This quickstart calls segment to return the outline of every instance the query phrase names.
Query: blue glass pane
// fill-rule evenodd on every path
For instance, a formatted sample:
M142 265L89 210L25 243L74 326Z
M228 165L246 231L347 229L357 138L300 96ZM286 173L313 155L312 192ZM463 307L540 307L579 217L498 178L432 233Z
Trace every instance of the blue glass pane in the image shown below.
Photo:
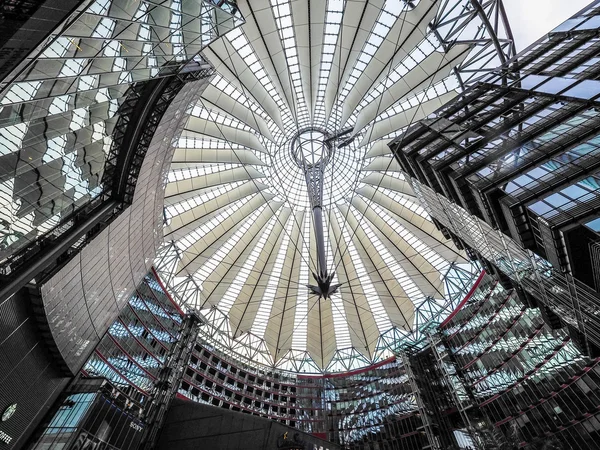
M549 196L545 199L545 201L555 207L559 207L568 203L569 203L570 200L564 196L559 193L556 193Z
M527 175L521 175L513 180L514 183L520 186L524 186L530 183L533 180Z
M558 161L554 160L550 160L542 165L539 169L543 169L547 171L543 175L539 175L539 177L541 177L545 176L549 172L560 169L563 165L563 164Z
M561 193L566 195L570 198L575 200L580 199L584 196L590 192L576 185L573 185L568 187L561 190Z
M550 34L560 32L565 32L569 31L578 26L587 18L585 17L579 17L575 18L572 18L564 22L560 25L551 31Z
M597 148L587 143L578 146L570 150L570 153L575 153L579 155L585 155L590 153L596 150Z
M539 215L543 215L543 214L548 212L553 209L549 205L542 201L539 201L529 206L529 210L530 209L534 212Z
M548 171L541 167L537 167L528 172L528 174L529 176L534 179L536 178L540 178L548 174Z
M578 80L567 78L553 77L545 83L535 89L537 91L552 94L556 94L566 89L575 83Z
M589 177L578 182L580 184L593 190L599 190L600 188L600 184L597 178L595 177Z
M600 232L600 218L597 218L593 220L586 223L585 225L594 231L599 232Z
M48 427L48 431L51 433L56 433L65 430L73 429L79 425L82 418L85 414L96 396L96 393L80 393L71 395L66 399L73 403L71 407L61 407L51 421Z
M547 76L533 75L528 75L521 80L521 86L519 86L523 89L530 90L543 83L549 79L549 77Z
M510 182L505 186L504 191L509 194L513 192L520 187L515 184L516 183Z
M593 80L584 80L567 91L563 93L563 95L573 97L584 99L590 99L595 97L600 94L600 82Z
M576 27L575 29L576 31L587 30L595 30L599 28L600 28L600 16L594 16L582 24Z

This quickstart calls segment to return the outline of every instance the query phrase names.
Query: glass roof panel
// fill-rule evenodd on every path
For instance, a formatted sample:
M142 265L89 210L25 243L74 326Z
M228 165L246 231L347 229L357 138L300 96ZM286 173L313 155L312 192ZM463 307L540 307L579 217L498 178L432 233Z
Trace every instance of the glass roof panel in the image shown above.
M326 0L325 4L298 0L239 0L238 6L247 23L212 45L207 55L220 70L194 106L184 135L178 140L165 203L166 241L155 266L182 302L201 311L209 321L203 332L208 340L231 354L293 370L341 370L363 366L383 358L400 345L388 336L413 342L419 340L424 318L435 321L448 314L465 293L447 287L446 277L461 278L467 291L479 272L464 255L433 226L385 145L408 125L424 117L423 103L459 94L463 82L498 66L497 42L509 55L511 38L502 28L488 29L468 0L411 1L387 0L379 10L371 1ZM483 14L502 14L494 0L483 5ZM182 221L180 235L169 234L170 222ZM326 287L316 286L323 269L330 278ZM375 124L387 126L371 137ZM404 123L396 118L411 109ZM11 95L21 95L16 86Z

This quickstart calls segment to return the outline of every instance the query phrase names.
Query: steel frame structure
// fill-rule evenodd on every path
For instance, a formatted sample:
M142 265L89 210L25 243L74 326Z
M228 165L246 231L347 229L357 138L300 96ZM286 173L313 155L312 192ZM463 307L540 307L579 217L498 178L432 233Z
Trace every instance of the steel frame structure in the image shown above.
M415 318L411 333L394 327L380 336L374 358L371 360L353 348L338 349L328 366L322 369L312 359L307 351L292 350L275 364L263 340L250 332L236 339L230 338L229 320L217 307L201 310L205 323L199 333L200 338L214 347L224 354L241 362L256 366L263 366L267 370L273 368L299 373L322 373L345 372L372 365L406 349L417 350L429 345L427 332L439 326L449 314L456 309L478 278L481 270L477 262L473 262L469 268L453 264L444 276L444 282L448 295L446 299L441 300L430 297L422 298L415 306ZM172 286L174 276L168 267L178 263L178 250L174 244L160 248L155 264L156 271L163 276L163 280L167 286ZM168 292L186 308L197 310L203 305L199 290L193 290L194 296L181 297L189 292L189 283L196 284L192 278L188 277ZM167 276L170 272L171 278Z
M577 15L584 25L569 28L568 21L509 61L494 74L480 80L457 99L436 112L437 125L423 121L391 145L401 166L413 179L411 183L434 219L475 257L479 259L507 283L518 287L524 302L544 309L548 323L562 321L585 354L597 354L600 343L600 325L596 318L598 314L598 287L594 282L595 271L594 250L598 235L583 225L597 216L597 203L585 199L583 194L570 200L578 205L567 210L556 206L553 216L535 212L533 206L579 181L597 174L600 160L597 152L587 152L581 160L566 158L567 153L596 138L600 121L595 114L599 100L594 90L586 87L586 95L572 95L567 87L597 80L600 69L595 63L598 45L596 25L586 20L598 14L598 3L593 3ZM526 77L536 77L565 82L565 88L549 90L537 83L527 87ZM539 175L537 182L522 181L544 166L549 167L562 157L565 162L562 166L549 169L547 176ZM467 146L458 145L449 135L457 128L464 130ZM554 139L543 139L562 126ZM554 114L544 114L555 105L560 105ZM576 128L584 114L589 114L589 119ZM476 139L470 142L469 131L475 131Z
M454 71L463 89L476 78L485 73L490 72L516 55L516 48L512 32L502 0L469 0L464 3L459 13L455 17L453 13L457 8L451 4L456 3L451 0L445 0L436 19L431 25L438 38L445 47L458 43L468 43L473 45L478 49L458 67ZM465 40L460 38L460 27L457 27L457 23L469 22L478 17L483 25L477 33L472 38ZM492 62L498 57L498 65Z
M441 450L442 448L439 441L436 436L433 429L433 425L430 419L430 413L422 397L421 391L416 381L415 375L412 369L411 356L407 351L401 351L400 356L403 362L413 394L414 395L422 423L422 427L429 443L429 445L423 448L429 448L433 450Z
M213 75L213 69L197 52L188 58L177 58L159 69L149 77L140 76L136 82L130 81L124 99L117 112L118 119L102 176L103 185L100 194L85 204L79 205L68 215L61 217L59 224L13 251L0 265L0 279L4 285L0 293L2 301L36 276L45 276L56 270L103 229L126 208L131 204L141 166L153 136L167 107L185 83ZM49 57L52 45L62 39L68 40L81 52L70 34L89 11L92 1L81 0L68 17L64 16L34 48L30 48L25 58L16 62L12 71L0 79L0 94L5 94L17 85L29 83L28 71L33 71L36 63ZM225 0L217 3L201 0L199 14L208 6L223 12L222 20L232 19L239 20L235 4ZM111 41L107 39L98 52L85 60L85 71L92 65L95 57L101 57ZM61 88L71 83L69 95L76 93L77 81L70 80L48 96L59 96ZM20 120L27 116L25 102L15 100L14 105L18 105ZM0 233L0 246L8 244L9 238L23 233ZM219 39L216 29L224 25L216 21L211 24L211 40ZM11 97L4 97L4 104L8 107L14 106ZM38 260L30 267L23 269L31 260ZM15 10L8 13L19 17L19 12ZM58 10L51 18L61 17ZM41 102L42 98L31 97L36 101ZM85 38L74 33L76 39ZM155 4L151 10L161 7ZM44 261L44 266L40 267L40 261ZM13 2L12 8L19 5ZM47 130L48 135L54 134Z
M85 245L109 225L126 208L132 203L138 176L147 151L157 128L170 103L186 83L210 77L214 72L213 67L203 61L189 65L191 69L169 77L135 84L130 89L126 102L122 105L120 117L116 127L115 136L106 164L104 179L108 188L104 194L74 213L73 217L6 260L0 267L0 277L5 283L0 292L0 301L7 298L34 278L47 278L56 272ZM36 260L35 264L31 264L32 259Z
M454 71L460 87L463 88L480 76L491 71L515 54L514 42L502 0L440 0L437 15L429 25L444 50L460 43L472 48L469 54ZM203 330L211 330L207 336L221 336L215 344L228 354L236 355L243 359L296 371L321 372L350 370L373 362L353 348L338 349L330 364L325 368L319 368L306 351L292 350L275 364L263 339L248 332L234 339L229 334L229 324L227 318L214 306L209 311L205 310L209 324ZM413 334L394 328L381 335L374 362L409 342L412 346L425 341L423 332L429 326L440 322L450 309L450 305L459 303L453 299L436 299L432 298L418 299L415 304L416 314ZM181 252L173 242L166 242L159 252L155 265L168 286L181 303L191 308L198 308L204 304L199 283L192 274L175 279L174 270L181 258ZM454 296L462 298L476 277L479 267L474 266L470 272L454 266L444 278L444 284L452 286L453 292L459 289L461 293ZM317 193L322 191L322 178L307 176L307 183L321 186ZM254 95L242 84L242 94L252 100ZM354 146L351 138L339 144ZM302 125L296 124L296 134L302 130ZM371 123L386 119L378 116ZM355 139L366 135L364 130ZM271 63L276 64L269 53ZM324 262L320 260L319 266L324 266ZM332 130L330 134L337 135Z

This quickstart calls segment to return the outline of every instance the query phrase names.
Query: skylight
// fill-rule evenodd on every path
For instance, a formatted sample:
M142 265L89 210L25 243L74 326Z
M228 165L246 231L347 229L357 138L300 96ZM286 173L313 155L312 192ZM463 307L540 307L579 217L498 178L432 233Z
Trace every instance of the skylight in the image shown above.
M433 312L455 299L446 288L446 276L463 277L466 290L477 274L464 255L438 231L405 180L386 143L404 129L459 93L462 82L489 68L498 54L493 38L504 30L488 29L468 0L413 1L387 0L379 10L371 1L326 0L322 2L278 0L238 1L238 5L247 22L216 43L205 53L219 71L190 111L190 117L177 146L168 180L165 208L166 242L156 266L172 289L184 298L193 298L210 319L206 339L229 351L292 370L357 367L389 355L389 333L417 340L418 315L414 307L431 302ZM324 255L333 288L323 299L314 290L319 257ZM322 183L322 201L317 205L309 197L310 183ZM318 252L318 219L322 214L324 249ZM493 14L493 6L486 5L485 14ZM319 169L309 176L309 167Z

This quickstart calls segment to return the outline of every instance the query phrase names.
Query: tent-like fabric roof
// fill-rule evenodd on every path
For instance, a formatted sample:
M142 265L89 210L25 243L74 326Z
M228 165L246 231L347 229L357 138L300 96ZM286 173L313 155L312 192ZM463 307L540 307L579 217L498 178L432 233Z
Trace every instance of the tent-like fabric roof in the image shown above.
M175 151L165 195L165 247L157 267L170 286L186 302L202 310L219 331L219 339L230 346L242 345L260 354L261 361L285 367L284 361L303 355L315 368L326 369L341 348L369 363L383 356L380 337L391 329L403 335L415 331L415 304L448 299L444 279L450 267L467 263L465 255L438 231L420 205L386 144L410 124L428 115L459 93L463 82L498 63L498 46L508 53L509 43L496 39L501 29L487 29L472 1L336 0L245 0L237 2L246 23L211 45L205 56L216 68L217 74L189 114L187 125ZM329 300L320 299L306 288L317 269L316 245L304 170L294 161L291 149L296 136L316 130L335 142L324 173L323 204L328 267L341 287ZM484 14L498 14L497 1L482 3Z

